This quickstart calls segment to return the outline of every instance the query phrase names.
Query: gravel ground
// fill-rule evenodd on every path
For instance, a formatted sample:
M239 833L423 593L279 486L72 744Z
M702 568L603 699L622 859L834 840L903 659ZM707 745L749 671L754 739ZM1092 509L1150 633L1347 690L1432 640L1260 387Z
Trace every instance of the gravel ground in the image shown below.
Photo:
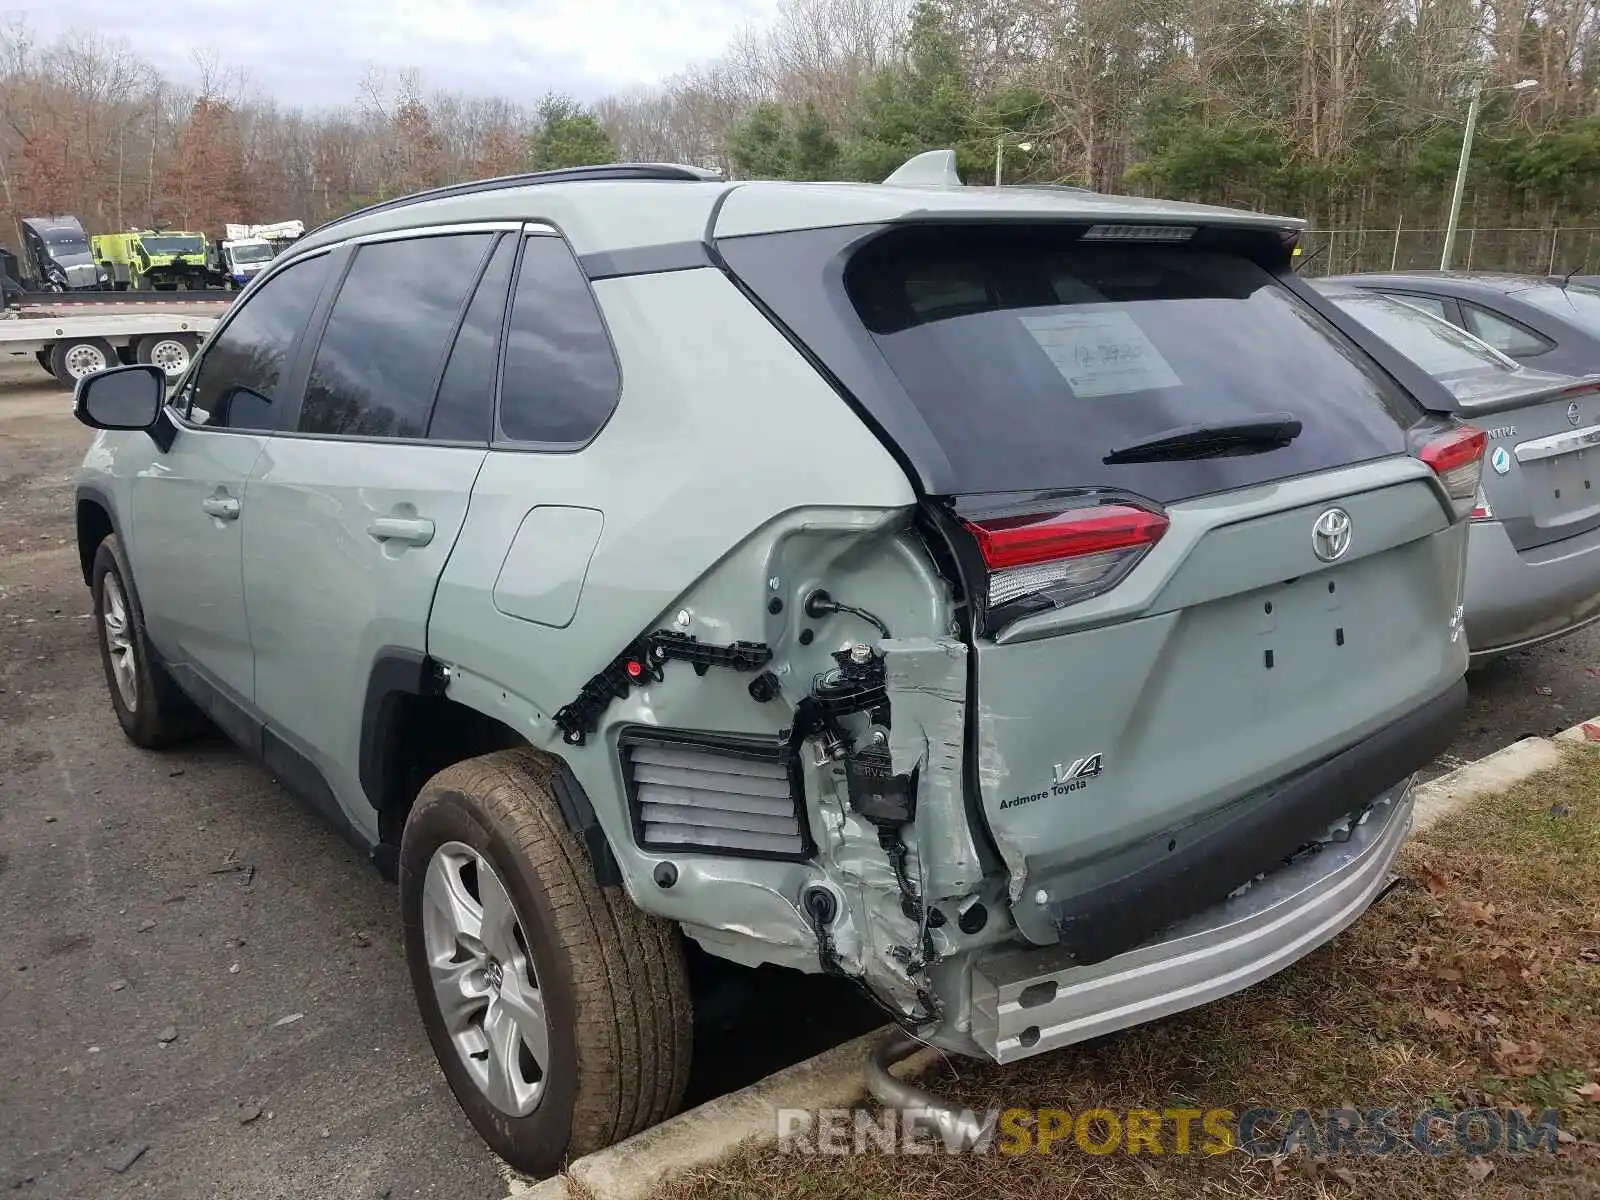
M108 706L73 543L70 480L90 435L71 420L69 399L30 363L0 365L0 928L7 932L0 958L0 1187L28 1197L355 1197L451 1195L456 1200L504 1197L508 1178L459 1113L435 1065L411 1001L398 939L394 893L362 859L251 764L218 741L159 756L137 751L123 739ZM1547 734L1600 712L1600 629L1498 663L1474 681L1471 715L1439 771L1531 734ZM746 996L759 996L767 1033L725 1024L702 1042L691 1099L700 1099L866 1027L864 1013L833 994L754 979L740 980Z
M70 399L29 365L0 367L0 930L0 1192L31 1197L359 1197L448 1195L464 1200L506 1196L506 1177L456 1107L435 1065L411 999L398 938L394 893L362 858L221 741L157 756L127 744L109 709L73 542L71 479L90 434L70 419Z

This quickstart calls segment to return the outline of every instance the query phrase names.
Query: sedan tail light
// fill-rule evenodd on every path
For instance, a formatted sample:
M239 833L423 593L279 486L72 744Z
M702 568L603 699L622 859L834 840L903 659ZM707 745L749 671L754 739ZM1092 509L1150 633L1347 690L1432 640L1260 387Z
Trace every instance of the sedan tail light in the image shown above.
M1493 510L1480 483L1475 495L1472 510L1470 515L1471 519L1477 521L1493 519Z
M1478 493L1487 438L1485 431L1469 425L1455 427L1424 444L1418 453L1419 457L1432 468L1461 516L1470 516Z
M1125 503L1109 503L1056 511L963 522L977 544L988 571L988 604L991 609L1027 600L1032 608L1063 607L1107 590L1121 580L1169 528L1166 514Z

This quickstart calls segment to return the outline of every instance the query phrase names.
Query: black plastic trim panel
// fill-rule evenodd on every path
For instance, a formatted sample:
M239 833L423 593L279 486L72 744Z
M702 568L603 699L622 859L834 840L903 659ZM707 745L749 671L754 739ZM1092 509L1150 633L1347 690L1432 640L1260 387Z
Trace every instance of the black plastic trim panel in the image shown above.
M593 252L579 257L580 266L591 282L609 278L673 272L712 267L713 263L704 243L699 240L634 247L607 252Z
M385 760L387 739L383 736L393 718L395 710L408 697L443 694L443 681L434 664L426 655L413 650L390 646L378 651L370 671L363 708L358 767L358 779L370 805L379 810L387 789L388 773L392 768Z
M1116 857L1122 873L1112 881L1076 894L1054 895L1057 885L1047 878L1030 879L1029 886L1047 887L1054 897L1049 906L1061 943L1081 965L1099 962L1138 946L1173 923L1218 902L1244 882L1275 869L1344 816L1354 813L1425 765L1449 746L1464 712L1468 686L1460 679L1444 694L1333 756L1253 793L1220 812L1129 848Z
M79 484L76 489L74 510L77 544L83 580L86 586L92 586L92 574L94 558L99 542L85 546L80 519L82 506L86 503L98 508L105 514L112 533L128 549L126 539L122 536L120 524L115 507L108 493L99 487L91 484Z
M342 810L329 783L313 761L258 715L251 704L227 687L190 664L163 664L180 689L245 753L261 762L291 794L302 800L330 822L345 839L359 849L370 854L372 845Z
M568 829L581 840L590 857L595 882L599 887L620 886L623 882L622 873L608 840L596 817L589 797L569 767L564 765L551 779L551 789Z

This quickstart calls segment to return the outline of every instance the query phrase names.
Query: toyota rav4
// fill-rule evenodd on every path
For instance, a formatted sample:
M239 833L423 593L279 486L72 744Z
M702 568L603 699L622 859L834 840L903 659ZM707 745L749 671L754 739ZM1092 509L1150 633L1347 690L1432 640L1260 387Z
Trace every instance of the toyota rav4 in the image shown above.
M248 285L180 379L128 365L80 381L75 411L97 430L76 490L79 545L117 720L136 745L155 748L215 724L397 876L410 981L445 1077L480 1134L513 1165L539 1172L662 1120L681 1100L692 1049L684 938L735 964L772 964L854 978L904 1027L946 1050L1006 1062L1160 1017L1259 981L1336 935L1380 893L1411 820L1410 777L1448 742L1463 702L1462 561L1485 435L1451 416L1433 381L1299 281L1291 267L1299 222L1226 209L1062 191L960 187L941 154L915 159L883 185L735 183L680 166L622 165L490 180L382 203L314 230Z

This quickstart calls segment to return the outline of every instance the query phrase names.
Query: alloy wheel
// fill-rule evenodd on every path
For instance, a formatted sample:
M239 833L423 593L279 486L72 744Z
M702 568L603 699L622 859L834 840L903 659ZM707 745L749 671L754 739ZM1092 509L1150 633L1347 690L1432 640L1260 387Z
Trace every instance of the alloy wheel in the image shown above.
M120 581L114 573L107 573L102 578L102 615L107 651L111 661L113 679L125 708L131 713L137 709L137 662L135 657L127 603Z
M423 885L422 920L424 949L445 1028L470 1078L494 1107L510 1116L525 1117L539 1105L544 1093L545 1071L551 1056L546 1010L526 937L506 887L486 858L472 847L453 841L441 845L430 859Z

